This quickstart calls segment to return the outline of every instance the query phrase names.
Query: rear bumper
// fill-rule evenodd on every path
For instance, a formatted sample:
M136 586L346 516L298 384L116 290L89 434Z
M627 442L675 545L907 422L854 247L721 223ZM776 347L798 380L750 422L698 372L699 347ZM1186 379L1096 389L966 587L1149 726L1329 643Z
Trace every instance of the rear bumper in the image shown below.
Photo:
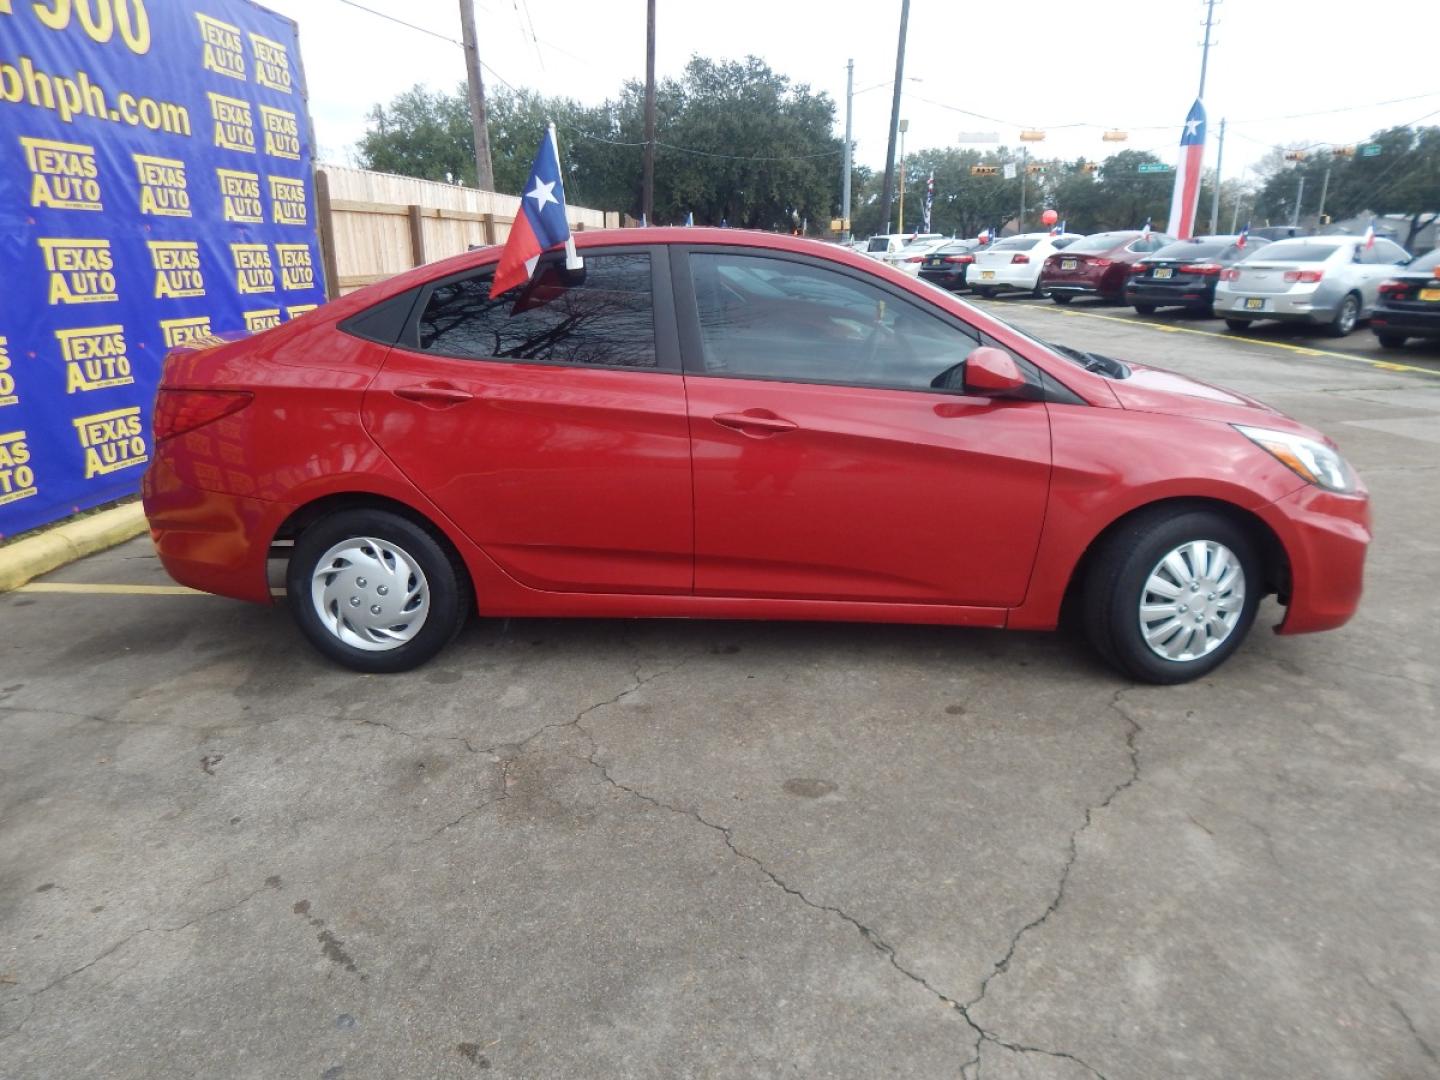
M1386 308L1377 308L1371 317L1370 323L1371 329L1377 333L1394 334L1417 337L1440 337L1440 312L1433 313L1404 311Z
M1282 293L1265 294L1224 292L1217 289L1213 305L1215 314L1224 317L1316 323L1329 323L1336 317L1345 294L1340 292L1332 296L1321 290L1298 294ZM1261 310L1246 309L1246 300L1252 297L1259 297L1265 301L1265 308Z
M1362 594L1364 562L1371 537L1369 497L1364 492L1351 496L1337 495L1310 485L1259 510L1260 515L1278 536L1288 557L1290 573L1290 595L1285 617L1276 632L1289 635L1337 628L1347 622L1356 611Z
M1213 290L1197 287L1174 287L1154 286L1146 284L1130 284L1125 287L1124 298L1127 303L1152 304L1156 306L1209 306L1213 301Z
M285 504L205 490L181 483L167 467L163 447L142 479L143 504L158 557L167 572L176 582L202 591L259 603L271 602L267 578L268 543L295 507Z
M966 269L962 268L953 270L927 269L922 268L918 274L921 278L946 288L956 288L966 285Z
M970 267L966 283L973 289L990 289L1001 290L1018 289L1027 291L1033 289L1038 279L1038 271L1030 271L1022 265L1015 266L1012 270L1012 264L1005 264L999 267L983 268ZM994 272L993 278L987 280L984 275L988 271Z

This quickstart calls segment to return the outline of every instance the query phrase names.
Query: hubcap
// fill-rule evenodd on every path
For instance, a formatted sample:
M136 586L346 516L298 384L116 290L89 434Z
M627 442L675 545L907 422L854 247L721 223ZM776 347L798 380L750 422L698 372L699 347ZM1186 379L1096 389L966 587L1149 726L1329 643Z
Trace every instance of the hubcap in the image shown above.
M1233 552L1215 541L1199 540L1180 545L1164 556L1152 570L1145 583L1138 609L1139 629L1152 652L1168 661L1185 662L1201 658L1220 646L1230 635L1239 621L1245 602L1244 570Z
M430 608L427 580L417 561L397 545L374 538L350 538L335 545L319 560L312 576L311 599L321 623L341 642L366 651L389 651L411 641L424 625Z
M1357 320L1358 312L1358 305L1353 297L1348 297L1344 302L1341 313L1340 328L1346 332L1352 330Z

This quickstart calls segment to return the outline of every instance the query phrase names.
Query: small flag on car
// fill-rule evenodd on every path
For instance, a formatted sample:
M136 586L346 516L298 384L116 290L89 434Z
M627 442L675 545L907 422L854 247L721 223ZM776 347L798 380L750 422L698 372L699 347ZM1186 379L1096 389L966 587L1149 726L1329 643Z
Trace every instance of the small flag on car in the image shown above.
M1237 238L1236 247L1242 250L1245 248L1248 241L1248 235L1251 223L1247 221Z
M1142 239L1149 240L1152 230L1152 220L1148 215L1142 227Z
M687 211L685 222L685 227L693 227L694 225L693 211Z
M580 269L584 261L577 255L567 219L564 189L554 124L550 124L537 151L521 200L521 208L513 223L492 282L490 298L529 281L542 253L563 244L566 250L567 269Z
M1376 222L1373 216L1369 222L1364 237L1364 247L1367 249L1373 248L1376 235Z

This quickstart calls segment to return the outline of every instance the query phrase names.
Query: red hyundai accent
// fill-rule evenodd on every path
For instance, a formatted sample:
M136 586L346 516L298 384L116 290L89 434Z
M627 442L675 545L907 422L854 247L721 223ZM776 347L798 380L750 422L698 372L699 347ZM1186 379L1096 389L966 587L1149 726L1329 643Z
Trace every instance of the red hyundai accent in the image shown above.
M579 234L583 270L546 258L528 285L489 299L496 247L418 268L249 339L167 356L155 410L155 455L144 481L145 507L161 561L178 582L214 593L269 604L268 558L287 557L287 604L310 642L333 660L368 673L408 670L441 651L470 615L801 619L1053 629L1068 599L1101 655L1134 679L1176 683L1210 672L1239 646L1267 592L1288 605L1281 633L1339 627L1357 608L1369 531L1368 495L1329 439L1259 403L1184 377L1042 342L925 283L833 245L736 230L652 229Z

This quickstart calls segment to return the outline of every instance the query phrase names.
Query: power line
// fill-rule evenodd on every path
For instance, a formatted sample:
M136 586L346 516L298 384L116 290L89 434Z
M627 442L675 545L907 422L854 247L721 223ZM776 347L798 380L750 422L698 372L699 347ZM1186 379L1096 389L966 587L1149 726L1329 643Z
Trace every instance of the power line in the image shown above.
M712 152L692 149L656 140L655 147L707 158L742 161L758 161L777 162L810 160L833 156L843 153L843 146L830 150L812 154L771 156L765 155L737 155ZM610 139L577 129L571 128L567 131L573 136L620 147L633 148L641 148L646 145L644 141L624 141Z

